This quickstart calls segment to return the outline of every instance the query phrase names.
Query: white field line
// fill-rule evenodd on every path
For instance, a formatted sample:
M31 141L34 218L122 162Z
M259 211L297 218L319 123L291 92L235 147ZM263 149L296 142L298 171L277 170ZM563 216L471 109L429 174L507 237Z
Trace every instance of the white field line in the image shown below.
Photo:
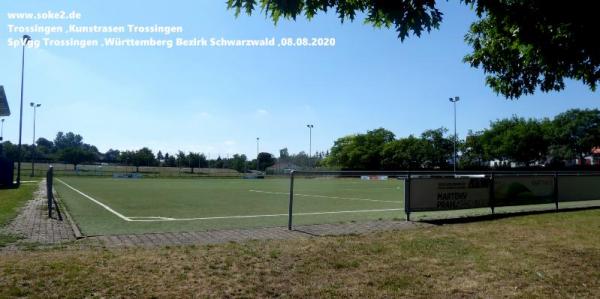
M61 180L57 178L56 180L60 182L69 188L102 207L120 218L126 221L132 221L130 218L123 215L117 212L105 204L95 199L88 195L73 187Z
M195 218L179 218L157 217L134 217L129 221L140 222L147 222L170 221L182 221L205 220L232 219L256 218L269 217L278 217L289 216L286 212L285 214L252 215L226 216L207 217ZM362 210L337 211L327 212L318 212L296 213L292 214L295 216L320 215L334 214L351 213L359 213L378 212L397 211L401 211L405 209L384 209Z
M316 195L315 195L295 193L294 192L294 196L305 197L315 197L319 198L336 199L350 200L363 201L377 202L396 203L401 203L398 201L393 201L379 200L364 198L341 197L334 196ZM285 192L275 192L256 190L248 190L251 192L270 194L285 195L289 195L289 193Z
M133 221L139 221L141 218L142 220L149 219L168 220L175 220L175 218L158 216L133 216L131 217L127 217Z

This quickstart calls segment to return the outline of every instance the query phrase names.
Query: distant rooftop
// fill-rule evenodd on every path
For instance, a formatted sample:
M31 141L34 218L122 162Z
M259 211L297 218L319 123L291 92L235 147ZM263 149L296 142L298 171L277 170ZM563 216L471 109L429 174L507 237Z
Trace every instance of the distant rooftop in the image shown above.
M10 111L7 100L6 95L4 89L4 87L0 85L0 116L8 116L10 115Z

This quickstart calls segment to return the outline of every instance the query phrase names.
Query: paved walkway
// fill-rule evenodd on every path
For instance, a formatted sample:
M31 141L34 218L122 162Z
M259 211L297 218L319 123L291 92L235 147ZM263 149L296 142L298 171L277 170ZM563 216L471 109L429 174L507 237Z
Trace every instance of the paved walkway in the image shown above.
M2 232L20 236L24 238L19 242L50 244L54 244L68 241L72 241L76 239L73 231L68 220L60 221L55 219L57 213L53 213L55 218L48 218L46 187L45 179L39 183L39 188L34 194L34 198L28 202L22 209L18 216L5 227L1 229Z
M359 234L377 231L384 231L404 229L425 225L402 221L379 221L333 224L326 224L297 226L291 231L284 227L278 227L190 232L159 233L120 235L95 236L77 240L74 230L65 214L63 212L64 221L48 218L45 180L39 183L39 189L34 194L34 199L28 202L19 215L6 227L1 232L18 235L24 237L18 243L3 249L7 251L18 250L18 244L31 243L45 245L66 244L92 246L121 247L149 247L175 245L211 244L252 240L287 239L298 239L329 235Z
M239 242L251 240L301 239L319 236L334 235L357 234L379 231L397 230L415 227L418 225L411 222L401 221L373 221L369 222L334 224L325 224L300 226L296 227L291 231L284 227L275 227L252 229L222 230L214 231L143 234L98 236L86 238L91 241L96 241L107 247L133 247L137 246L150 247L171 245L212 244L231 242Z

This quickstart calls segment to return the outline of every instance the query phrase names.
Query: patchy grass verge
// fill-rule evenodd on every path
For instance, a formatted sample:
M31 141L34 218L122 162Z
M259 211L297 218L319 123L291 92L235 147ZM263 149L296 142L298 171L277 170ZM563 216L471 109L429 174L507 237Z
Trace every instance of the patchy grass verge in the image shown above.
M196 246L108 250L88 249L60 249L4 254L0 260L0 297L200 297L425 297L596 297L600 292L600 209L582 211L524 216L484 222L449 225L363 235L313 238L308 240L258 241L207 246Z
M33 193L38 187L38 183L34 184L22 184L20 188L16 189L4 189L0 190L0 227L5 225L16 216L22 206L29 200L33 198Z
M33 193L37 188L38 184L22 184L20 188L16 189L4 189L0 190L0 228L4 226L17 215L21 207L29 200L33 198ZM14 235L6 234L0 232L0 248L17 241L19 237Z

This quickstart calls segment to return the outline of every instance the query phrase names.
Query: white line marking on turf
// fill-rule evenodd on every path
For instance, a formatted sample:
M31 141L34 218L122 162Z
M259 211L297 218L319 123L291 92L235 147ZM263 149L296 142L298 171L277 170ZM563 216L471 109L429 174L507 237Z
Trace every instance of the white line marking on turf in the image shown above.
M307 197L314 197L321 198L336 199L353 200L362 201L379 202L396 203L400 203L400 201L393 201L379 200L364 198L339 197L335 196L315 195L306 194L294 193L294 196ZM275 192L256 190L252 190L251 188L250 192L263 193L267 194L288 195L290 194L286 192Z
M252 215L225 216L208 217L194 218L179 218L157 217L130 217L134 218L129 221L140 222L146 222L169 221L182 221L205 220L232 219L254 218L269 217L279 217L288 216L287 212L285 214ZM338 214L347 213L357 213L380 212L395 211L399 211L404 210L399 208L397 209L384 209L362 210L337 211L327 212L317 212L297 213L293 214L297 216L316 215ZM139 218L145 218L143 219L137 219Z
M148 219L152 220L156 219L161 220L175 220L175 218L158 216L133 216L131 217L127 217L132 221L136 221Z
M73 187L61 180L57 178L56 180L60 182L69 188L78 193L97 204L114 214L120 218L126 221L132 221L130 218L123 215L117 212L105 204L95 199L88 195Z

